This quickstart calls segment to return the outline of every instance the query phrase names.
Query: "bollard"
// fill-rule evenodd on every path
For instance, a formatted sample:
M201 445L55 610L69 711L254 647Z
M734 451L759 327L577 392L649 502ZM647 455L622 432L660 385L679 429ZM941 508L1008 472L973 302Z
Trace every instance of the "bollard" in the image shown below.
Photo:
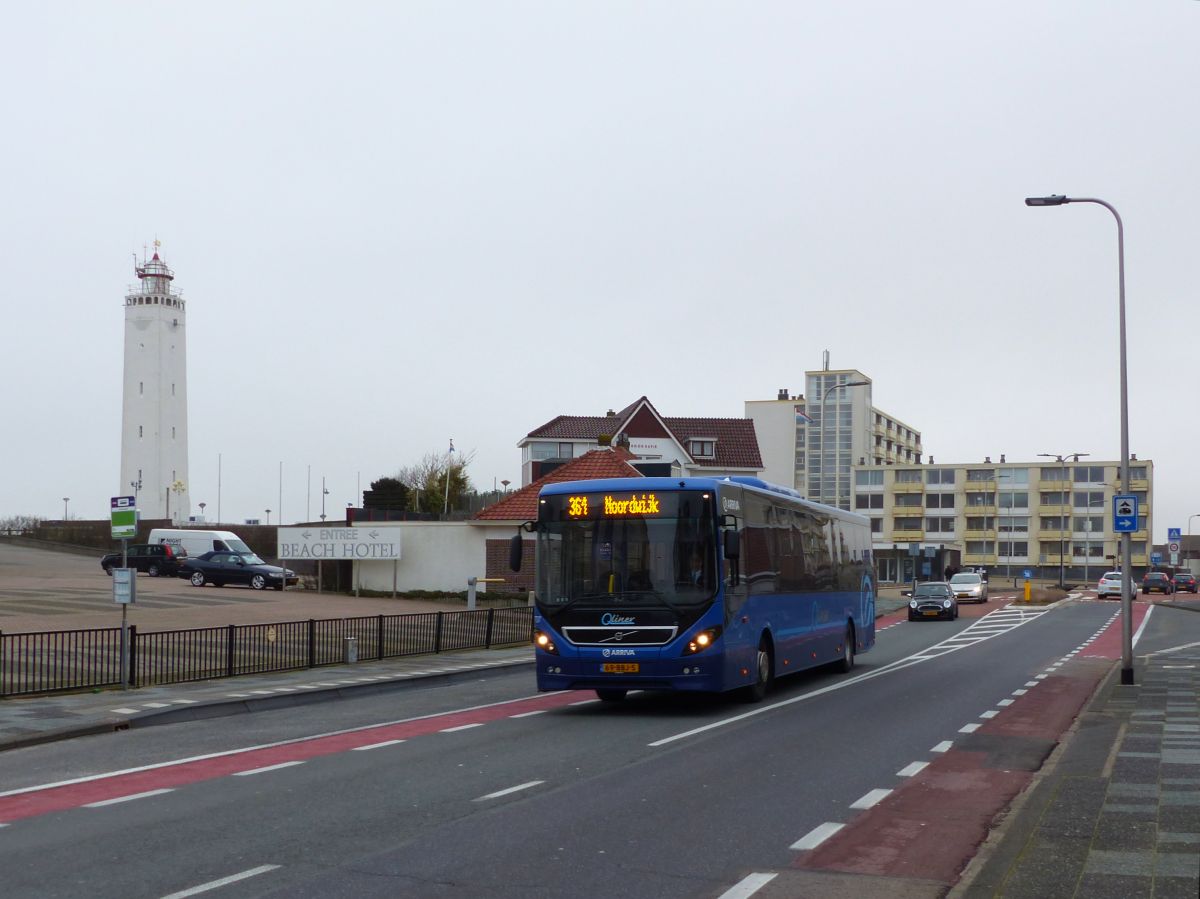
M468 578L467 605L468 610L475 610L476 606L477 584L478 579L475 577Z
M358 660L357 638L352 636L348 636L344 638L344 645L343 662L346 664L355 664Z
M1024 601L1027 603L1031 601L1031 582L1027 579L1024 583Z

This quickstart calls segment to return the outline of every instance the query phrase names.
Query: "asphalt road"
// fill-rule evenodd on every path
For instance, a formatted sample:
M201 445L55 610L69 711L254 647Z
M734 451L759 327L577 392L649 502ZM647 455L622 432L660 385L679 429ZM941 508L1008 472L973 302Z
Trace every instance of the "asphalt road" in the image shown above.
M789 871L812 834L870 812L871 801L1004 704L1033 701L1014 695L1112 623L1116 603L1072 602L1046 612L1002 610L996 601L952 622L901 622L880 632L877 646L848 677L821 670L789 678L761 705L747 706L728 699L637 694L621 705L600 704L588 694L536 694L529 670L348 701L133 731L4 753L0 758L0 818L0 867L8 896L163 896L220 882L213 896L720 896L754 872ZM1160 607L1148 622L1139 651L1200 638L1200 616Z

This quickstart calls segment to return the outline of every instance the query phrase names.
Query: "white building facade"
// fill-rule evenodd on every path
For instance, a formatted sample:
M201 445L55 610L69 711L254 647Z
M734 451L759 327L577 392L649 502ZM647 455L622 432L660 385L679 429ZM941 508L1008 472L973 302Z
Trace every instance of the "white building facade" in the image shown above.
M120 482L114 495L135 495L141 518L187 520L191 507L188 486L187 388L186 376L186 305L180 293L172 287L173 273L155 251L151 260L134 268L140 282L125 296L124 361Z

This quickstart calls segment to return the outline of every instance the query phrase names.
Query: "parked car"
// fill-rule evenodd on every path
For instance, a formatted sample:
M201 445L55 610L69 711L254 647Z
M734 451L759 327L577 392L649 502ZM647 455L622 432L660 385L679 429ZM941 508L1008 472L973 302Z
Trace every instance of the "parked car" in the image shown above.
M1103 574L1098 582L1097 591L1098 597L1102 599L1104 598L1113 597L1117 599L1121 599L1122 579L1121 571L1111 571Z
M1196 577L1189 572L1182 572L1174 574L1173 580L1174 592L1189 592L1195 594L1198 592L1198 583Z
M210 551L193 558L188 558L180 568L179 576L190 580L193 586L201 587L208 583L219 587L228 584L244 585L260 590L270 587L281 591L285 584L294 586L298 581L298 576L294 571L265 563L261 558L252 553L238 553L227 551Z
M127 555L128 566L153 577L164 576L175 576L179 571L182 561L188 557L186 553L172 546L139 544L129 546ZM105 573L112 576L112 569L122 567L123 553L114 551L103 556L100 563Z
M1173 591L1173 584L1169 575L1165 572L1151 571L1144 576L1141 589L1142 594L1148 594L1152 592L1159 592L1170 595Z
M909 603L908 620L913 621L929 618L943 618L954 621L958 616L958 605L951 584L944 582L924 582L916 584Z
M949 586L953 589L956 600L965 600L982 603L988 602L988 589L985 576L979 573L967 572L960 572L952 576L949 581Z

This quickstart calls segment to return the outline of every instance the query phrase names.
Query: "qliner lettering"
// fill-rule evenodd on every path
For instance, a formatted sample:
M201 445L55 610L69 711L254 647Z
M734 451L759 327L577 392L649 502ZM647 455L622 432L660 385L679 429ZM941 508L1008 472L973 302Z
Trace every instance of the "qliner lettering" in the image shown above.
M643 494L640 498L635 495L626 500L620 499L605 495L604 500L604 514L616 516L625 515L652 515L660 513L660 504L655 494Z

